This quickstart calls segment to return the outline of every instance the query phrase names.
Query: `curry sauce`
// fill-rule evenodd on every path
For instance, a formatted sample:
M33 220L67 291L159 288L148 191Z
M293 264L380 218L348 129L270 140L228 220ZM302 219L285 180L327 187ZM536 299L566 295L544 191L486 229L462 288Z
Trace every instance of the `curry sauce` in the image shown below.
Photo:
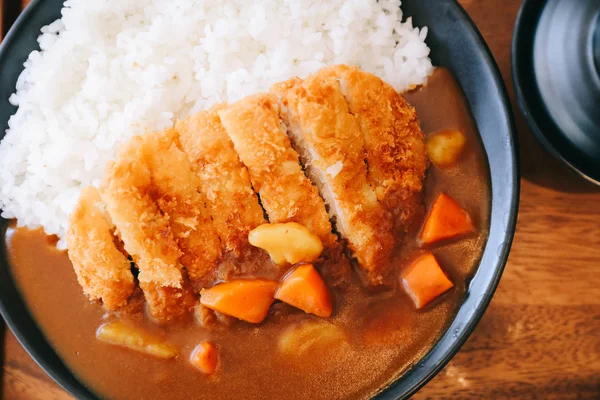
M390 383L426 354L451 322L464 296L468 282L478 265L488 234L490 203L489 175L485 153L458 84L448 71L438 67L425 86L404 95L417 110L422 129L427 134L445 130L460 130L467 138L466 147L458 164L448 169L429 168L425 188L426 210L441 192L449 194L467 210L477 228L475 233L461 239L426 247L434 254L454 285L452 289L418 312L395 278L392 285L380 290L366 289L355 273L348 285L330 289L334 298L334 311L331 318L325 319L344 333L346 345L330 351L291 355L278 350L282 336L296 326L323 320L279 302L275 302L263 324L253 325L240 321L211 329L201 326L192 318L159 326L147 317L140 292L135 294L126 311L108 313L98 304L89 302L82 292L67 254L58 250L41 231L9 228L6 238L13 274L28 306L47 338L71 370L102 399L229 399L233 398L348 399L368 398ZM161 360L98 341L95 332L102 323L123 319L164 338L179 349L180 355L175 359ZM214 343L219 353L219 362L215 374L206 375L193 368L188 359L194 348L205 339ZM396 276L423 249L418 240L418 232L414 232L395 257L392 270Z

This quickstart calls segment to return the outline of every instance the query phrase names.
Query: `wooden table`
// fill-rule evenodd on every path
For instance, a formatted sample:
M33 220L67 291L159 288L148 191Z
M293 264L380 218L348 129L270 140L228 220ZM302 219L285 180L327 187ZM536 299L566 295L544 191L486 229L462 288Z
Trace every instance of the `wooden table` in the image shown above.
M414 397L418 399L436 398L479 399L600 399L600 190L572 173L542 149L526 126L520 113L515 109L521 149L522 183L521 200L517 231L509 262L495 297L475 331L462 349L443 371ZM3 398L10 400L57 400L70 399L28 356L11 333L5 333L2 389ZM520 0L461 0L491 47L513 99L510 65L510 50L513 24L520 4Z

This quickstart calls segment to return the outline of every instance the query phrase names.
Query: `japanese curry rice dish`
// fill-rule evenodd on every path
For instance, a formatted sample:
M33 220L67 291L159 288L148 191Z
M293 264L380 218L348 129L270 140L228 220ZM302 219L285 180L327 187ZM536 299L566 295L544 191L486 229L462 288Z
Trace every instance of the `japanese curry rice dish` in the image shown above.
M201 399L270 398L302 399L369 398L399 377L429 351L453 319L478 264L488 234L490 199L487 159L459 87L451 73L430 63L426 27L415 27L403 16L399 0L310 1L70 0L65 2L61 19L41 29L40 50L32 52L10 100L18 108L0 145L0 200L4 218L11 220L5 236L13 275L39 327L71 370L102 399Z

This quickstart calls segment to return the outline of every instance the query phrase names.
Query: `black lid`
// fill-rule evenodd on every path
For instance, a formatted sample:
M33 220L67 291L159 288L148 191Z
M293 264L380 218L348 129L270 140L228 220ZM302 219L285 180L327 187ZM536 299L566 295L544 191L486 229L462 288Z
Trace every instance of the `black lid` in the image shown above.
M513 40L512 57L513 77L518 103L531 129L547 149L579 173L596 184L600 184L600 1L596 0L524 0L516 22Z

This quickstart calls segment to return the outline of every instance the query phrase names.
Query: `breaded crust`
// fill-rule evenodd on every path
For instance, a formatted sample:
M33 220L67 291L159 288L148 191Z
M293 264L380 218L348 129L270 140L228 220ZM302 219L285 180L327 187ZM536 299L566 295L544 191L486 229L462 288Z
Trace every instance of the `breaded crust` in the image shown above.
M221 245L209 212L205 204L207 200L200 190L202 185L199 177L192 172L192 166L186 155L178 146L178 134L173 128L166 131L146 134L143 138L144 143L140 153L140 162L144 162L150 168L152 175L152 195L163 214L168 218L173 235L182 253L179 261L184 266L191 281L198 288L207 287L214 282L216 270L215 265L221 255Z
M182 150L187 154L193 170L200 179L202 190L208 200L207 205L224 251L232 252L239 257L248 245L248 235L249 231L266 222L261 206L251 184L250 178L247 170L240 160L227 133L221 123L217 112L226 106L220 105L197 114L177 123L175 128L178 134Z
M279 115L279 106L276 98L268 94L258 94L244 99L219 111L221 121L241 160L248 169L254 189L259 195L271 223L286 222L297 222L304 225L321 239L327 247L334 245L337 239L332 233L332 229L325 206L316 189L303 172L298 159L298 155L292 148Z
M193 289L186 284L181 288L177 288L160 286L152 282L145 282L139 284L144 293L150 315L157 321L162 323L181 318L190 313L199 302L197 297L194 293Z
M77 204L70 218L70 223L66 238L69 250L68 254L76 273L78 281L82 287L85 294L92 300L101 300L105 308L114 310L125 305L134 288L134 279L130 269L130 263L126 256L119 251L115 244L112 225L105 217L104 205L96 188L90 186L82 190Z
M330 212L335 216L337 229L348 242L348 246L366 274L369 281L374 284L381 283L389 264L389 258L395 243L391 227L391 214L381 207L373 190L367 180L366 153L364 149L364 140L356 119L350 112L337 80L312 76L303 81L295 79L274 86L271 91L279 96L282 106L282 115L295 146L300 152L310 178L316 183L329 206Z
M152 174L148 165L139 158L144 151L144 140L140 137L134 137L124 144L115 161L108 165L101 191L102 198L124 244L125 249L133 258L139 270L138 280L142 283L152 283L167 287L181 288L182 282L179 260L181 254L169 223L169 218L162 214L153 197L154 193Z
M419 215L422 207L422 192L427 164L424 135L420 128L416 112L394 88L376 76L345 65L338 65L320 70L316 75L325 78L333 78L339 80L342 92L347 102L350 112L356 116L363 136L368 166L368 179L378 198L394 215L396 232L406 232L413 223L416 215Z

